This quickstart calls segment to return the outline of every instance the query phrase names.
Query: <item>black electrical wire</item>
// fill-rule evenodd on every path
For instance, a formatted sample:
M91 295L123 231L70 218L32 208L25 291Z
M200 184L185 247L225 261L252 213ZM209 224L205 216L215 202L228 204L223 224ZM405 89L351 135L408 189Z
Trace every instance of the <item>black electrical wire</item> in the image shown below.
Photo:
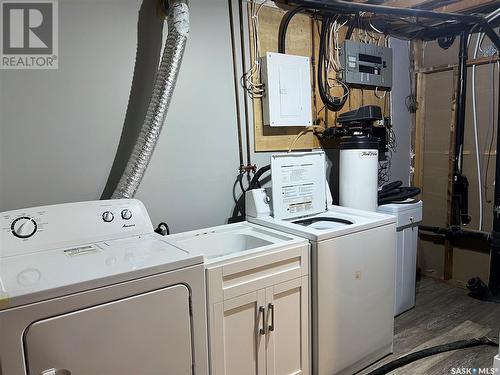
M420 188L414 187L402 187L393 190L390 194L385 193L383 197L378 196L378 205L382 205L384 204L391 203L400 202L413 197L417 195L421 192Z
M246 190L243 184L243 178L245 174L246 173L240 173L240 174L237 178L242 194L244 194Z
M328 92L324 80L324 65L326 57L326 52L327 34L333 20L328 16L322 18L319 52L317 74L318 89L321 99L328 109L334 112L341 110L347 100L349 92L348 88L345 86L343 86L344 92L342 98L336 97L332 97Z
M345 40L350 40L352 36L354 29L359 23L359 18L360 16L358 12L350 21L349 24L348 29L346 33Z
M303 225L304 226L308 226L314 223L319 222L333 222L348 225L352 225L353 223L354 222L345 219L332 217L324 217L318 216L316 217L298 220L293 222L295 224Z
M260 179L262 175L271 169L271 165L267 165L262 167L256 172L251 180L247 189L244 189L243 185L241 182L242 175L238 176L239 181L240 183L240 187L242 191L242 195L240 197L236 202L235 206L233 210L231 218L234 220L244 220L245 214L245 207L244 203L245 199L245 193L250 190L260 187ZM240 218L243 217L243 219Z
M463 238L476 239L486 241L490 241L491 237L490 233L480 231L463 229L461 226L453 226L449 228L445 228L441 227L424 225L419 225L418 227L419 231L427 232L436 234L444 236L449 239Z
M270 165L266 165L266 166L260 168L255 174L250 182L249 187L245 190L247 191L256 188L256 186L260 186L260 182L259 180L262 175L271 169L271 167Z
M487 337L482 337L465 340L461 340L428 348L406 355L384 365L368 373L368 375L383 375L409 364L420 359L446 352L480 346L493 346L497 347L498 343Z
M378 204L380 205L390 203L405 203L404 201L417 195L421 192L420 188L414 187L406 187L402 186L402 181L394 181L382 186L378 193Z
M398 188L401 186L402 186L402 181L396 181L388 183L386 185L382 186L379 192L379 197L381 193Z
M278 37L278 49L279 53L285 54L286 48L286 35L289 24L293 17L298 13L307 8L299 6L289 11L282 17L279 28Z

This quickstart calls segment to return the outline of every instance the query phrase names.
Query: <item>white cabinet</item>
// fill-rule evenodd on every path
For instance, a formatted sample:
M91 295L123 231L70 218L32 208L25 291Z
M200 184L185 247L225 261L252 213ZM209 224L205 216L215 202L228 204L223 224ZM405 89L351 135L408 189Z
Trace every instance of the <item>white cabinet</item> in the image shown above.
M207 268L207 277L211 373L215 375L234 375L261 374L274 375L309 374L309 245L299 247L260 255L228 264Z

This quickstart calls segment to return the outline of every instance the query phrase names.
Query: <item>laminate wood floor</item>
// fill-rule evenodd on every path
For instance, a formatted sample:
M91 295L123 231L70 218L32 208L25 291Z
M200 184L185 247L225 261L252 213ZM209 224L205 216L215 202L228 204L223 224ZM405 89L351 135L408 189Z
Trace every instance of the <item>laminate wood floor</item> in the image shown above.
M500 304L478 301L468 296L466 290L450 286L442 282L427 278L423 278L417 285L416 304L415 308L402 314L395 319L394 353L359 373L365 374L383 364L410 352L453 341L474 337L487 336L498 339L500 328ZM452 374L453 368L491 368L494 356L498 353L498 348L482 346L442 354L422 359L400 369L394 371L390 374L410 375L427 374L431 375Z

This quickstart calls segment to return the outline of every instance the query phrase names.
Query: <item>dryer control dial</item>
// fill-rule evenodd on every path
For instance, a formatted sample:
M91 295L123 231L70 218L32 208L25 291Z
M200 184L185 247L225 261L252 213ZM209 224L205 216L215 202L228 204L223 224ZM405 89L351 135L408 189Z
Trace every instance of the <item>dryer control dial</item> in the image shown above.
M102 218L104 222L110 222L114 220L114 216L112 212L108 211L106 211L102 214Z
M23 216L14 220L11 224L11 230L14 236L24 239L28 238L32 236L36 233L37 229L37 225L36 221L32 218L27 216Z
M131 210L127 209L123 209L121 212L121 215L122 219L127 220L131 219L132 218L132 214Z

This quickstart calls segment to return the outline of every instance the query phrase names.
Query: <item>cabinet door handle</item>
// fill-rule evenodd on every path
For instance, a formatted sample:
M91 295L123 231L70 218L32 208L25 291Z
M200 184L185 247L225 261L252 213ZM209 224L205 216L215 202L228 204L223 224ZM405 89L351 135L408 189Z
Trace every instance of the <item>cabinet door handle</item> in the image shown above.
M259 313L261 316L262 324L262 328L260 328L259 332L261 335L265 335L266 331L265 330L265 308L262 306L260 306L259 309Z
M269 312L270 310L271 318L271 323L268 328L269 331L274 331L274 305L273 303L269 303L268 306Z

